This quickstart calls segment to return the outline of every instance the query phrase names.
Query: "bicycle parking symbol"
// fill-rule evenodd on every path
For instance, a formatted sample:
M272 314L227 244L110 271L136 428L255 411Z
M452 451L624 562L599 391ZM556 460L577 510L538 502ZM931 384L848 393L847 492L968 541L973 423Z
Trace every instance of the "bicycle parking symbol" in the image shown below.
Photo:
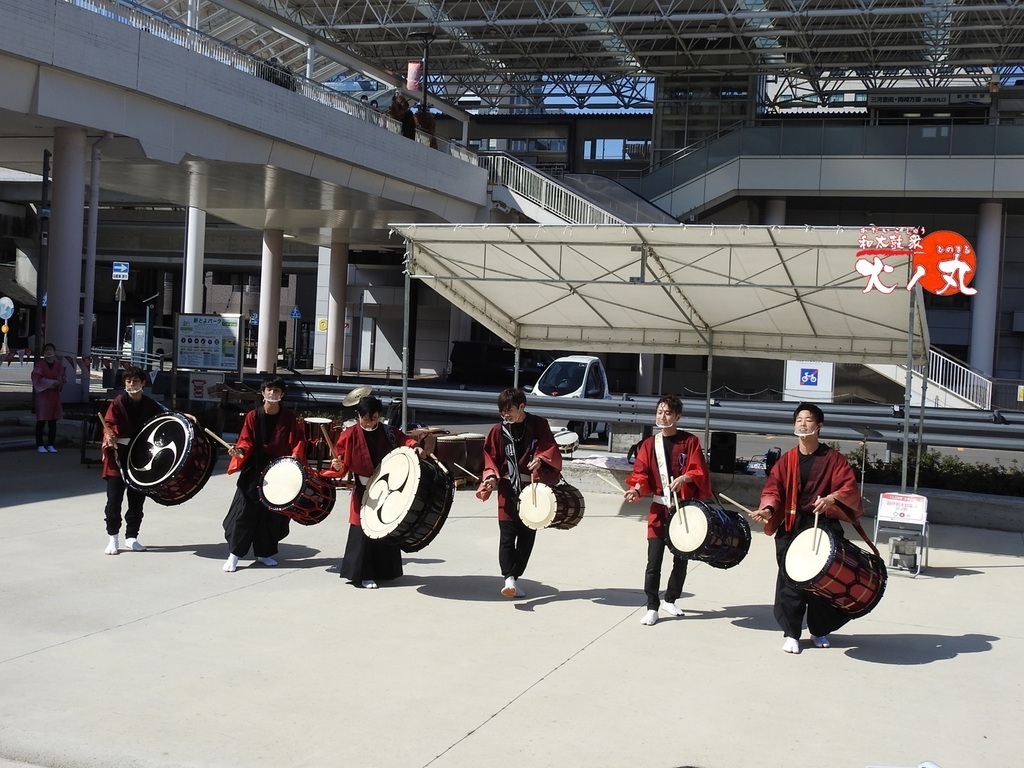
M819 374L818 369L812 369L802 368L800 371L800 386L817 386Z

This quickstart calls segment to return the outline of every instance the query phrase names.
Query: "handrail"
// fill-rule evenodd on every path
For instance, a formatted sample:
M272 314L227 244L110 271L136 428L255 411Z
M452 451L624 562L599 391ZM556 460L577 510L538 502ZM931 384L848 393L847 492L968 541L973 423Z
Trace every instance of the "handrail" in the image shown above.
M478 164L487 170L489 183L504 186L571 224L623 224L624 222L561 184L549 176L503 152L478 155Z
M669 154L656 159L652 156L652 161L644 173L645 174L653 172L676 161L687 155L704 148L722 137L738 130L746 124L744 120L739 120L708 135L694 141L690 144L674 150ZM652 155L660 151L654 148Z
M274 65L260 57L150 9L121 0L59 0L151 34L243 72L268 80L300 94L311 100L396 133L401 133L401 123L384 113L358 100L337 92L316 81ZM457 143L426 132L417 127L417 141L437 149L465 162L477 164L476 153Z
M975 404L979 409L986 410L991 409L993 384L992 379L934 348L930 348L927 364L928 381L943 387L963 399ZM924 375L925 365L914 366L917 373Z

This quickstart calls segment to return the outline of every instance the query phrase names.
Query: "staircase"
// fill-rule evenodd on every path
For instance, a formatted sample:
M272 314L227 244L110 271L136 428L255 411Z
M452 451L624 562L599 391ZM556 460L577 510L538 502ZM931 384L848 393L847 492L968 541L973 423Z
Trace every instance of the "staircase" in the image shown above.
M926 406L949 408L962 408L984 410L991 410L993 383L991 379L971 369L962 363L934 349L929 349L927 366L916 366L912 369L911 386L911 405L920 405L923 391ZM866 366L900 385L906 385L906 365L872 365Z
M488 170L492 203L500 210L516 209L535 222L543 224L623 224L624 222L560 183L555 179L505 153L480 154L478 161L481 166Z

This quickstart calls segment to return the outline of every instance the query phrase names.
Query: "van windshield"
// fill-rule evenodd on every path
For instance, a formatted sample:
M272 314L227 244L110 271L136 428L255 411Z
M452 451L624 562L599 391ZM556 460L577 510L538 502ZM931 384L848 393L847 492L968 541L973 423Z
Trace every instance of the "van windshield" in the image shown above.
M565 361L558 361L553 363L537 382L536 389L547 395L556 396L572 394L578 391L583 383L587 365L583 362Z

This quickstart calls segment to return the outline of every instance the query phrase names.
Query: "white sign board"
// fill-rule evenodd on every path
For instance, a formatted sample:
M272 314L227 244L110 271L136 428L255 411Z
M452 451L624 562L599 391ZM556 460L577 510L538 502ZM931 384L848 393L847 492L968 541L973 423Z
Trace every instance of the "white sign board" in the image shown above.
M239 353L240 323L238 316L178 314L175 323L175 362L177 367L207 370L232 371L239 371L240 359Z
M917 525L924 525L927 521L927 497L915 494L889 493L881 493L878 509L878 521L902 523Z
M224 373L219 373L192 371L189 375L189 398L194 401L211 402L220 402L221 398L218 385L224 384Z
M786 361L785 375L783 389L783 400L797 402L832 402L834 393L834 363L815 361Z

